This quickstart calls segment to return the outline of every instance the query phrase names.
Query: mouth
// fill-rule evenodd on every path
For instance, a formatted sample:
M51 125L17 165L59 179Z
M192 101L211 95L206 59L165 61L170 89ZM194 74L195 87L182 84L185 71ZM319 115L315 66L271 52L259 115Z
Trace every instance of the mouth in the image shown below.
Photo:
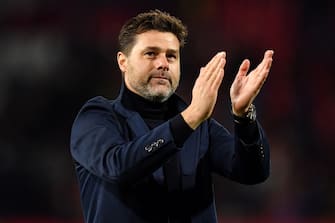
M154 82L151 82L157 85L165 85L163 86L169 85L171 84L170 80L168 78L160 77L152 77L151 80L152 81Z
M155 79L166 80L170 80L166 77L160 77L162 76L155 77L155 76L150 79Z
M171 83L171 81L169 77L165 75L154 75L149 79L157 81L159 84L166 84L166 82Z

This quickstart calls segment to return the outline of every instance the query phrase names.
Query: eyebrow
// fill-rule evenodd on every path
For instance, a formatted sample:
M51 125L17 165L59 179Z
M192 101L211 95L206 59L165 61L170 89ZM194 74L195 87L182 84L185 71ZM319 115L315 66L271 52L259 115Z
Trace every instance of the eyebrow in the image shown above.
M149 46L145 48L144 49L143 51L149 50L156 51L162 51L162 48L153 46ZM173 53L177 54L179 51L180 50L171 49L167 49L168 54L169 53Z

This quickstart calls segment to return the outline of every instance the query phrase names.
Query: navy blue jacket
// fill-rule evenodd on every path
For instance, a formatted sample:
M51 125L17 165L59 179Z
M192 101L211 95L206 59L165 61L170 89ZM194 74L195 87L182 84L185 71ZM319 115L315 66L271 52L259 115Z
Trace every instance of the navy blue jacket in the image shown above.
M171 119L153 129L151 131L137 112L126 109L121 102L122 92L116 100L108 100L103 97L96 97L90 100L82 107L73 124L71 136L71 152L74 162L79 182L81 199L85 222L90 223L146 223L153 222L158 223L167 222L171 212L189 216L193 223L212 223L217 222L212 181L212 173L216 173L243 184L256 184L264 181L269 176L269 147L263 131L258 122L254 123L258 131L257 138L252 144L245 144L240 137L248 126L241 126L235 127L235 137L226 130L223 126L213 119L209 119L201 124L186 140L181 146L176 144L174 134L171 130ZM168 192L164 184L164 176L161 165L177 152L180 156L180 172L181 190L176 192ZM175 100L179 111L185 110L186 105L177 95L173 95L171 100Z

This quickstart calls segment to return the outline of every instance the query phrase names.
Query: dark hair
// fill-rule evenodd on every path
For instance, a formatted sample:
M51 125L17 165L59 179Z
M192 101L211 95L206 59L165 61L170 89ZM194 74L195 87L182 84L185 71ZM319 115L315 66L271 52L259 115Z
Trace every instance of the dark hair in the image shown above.
M123 26L119 34L119 46L121 51L126 54L129 54L136 41L136 35L152 30L156 30L162 32L170 32L174 34L178 39L181 47L185 44L188 33L186 26L182 23L180 19L170 15L169 13L161 11L157 9L156 10L152 10L148 12L141 13L127 21Z

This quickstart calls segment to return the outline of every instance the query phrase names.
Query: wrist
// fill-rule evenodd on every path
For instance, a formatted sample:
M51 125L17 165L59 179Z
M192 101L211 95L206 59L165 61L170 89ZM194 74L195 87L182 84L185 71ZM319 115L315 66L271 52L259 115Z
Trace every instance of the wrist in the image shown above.
M238 115L236 114L232 111L233 116L234 120L235 123L242 124L247 124L252 123L256 121L256 108L254 104L250 104L250 105L247 110L244 114L240 114Z
M198 112L193 110L189 108L186 108L181 114L181 115L184 120L188 125L188 126L194 130L200 125L203 120L202 121L200 117L199 119L199 115L197 115Z

